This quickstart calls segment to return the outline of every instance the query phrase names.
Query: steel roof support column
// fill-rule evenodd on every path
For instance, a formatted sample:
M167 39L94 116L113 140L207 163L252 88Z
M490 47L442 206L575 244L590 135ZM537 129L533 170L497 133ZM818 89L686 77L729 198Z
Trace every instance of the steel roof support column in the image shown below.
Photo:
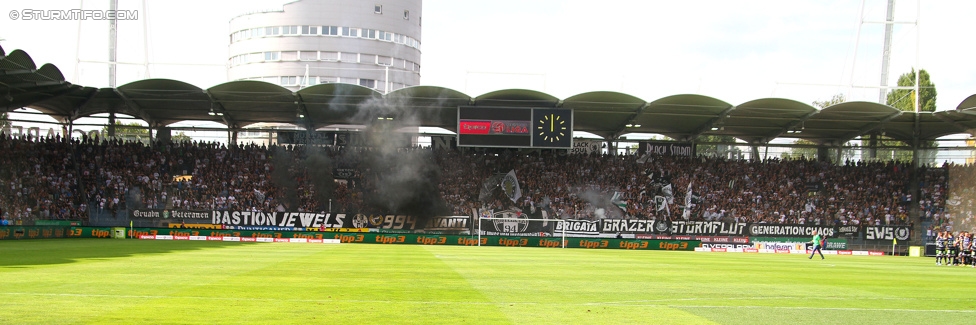
M314 122L312 120L306 105L305 105L303 97L299 94L295 93L295 102L300 119L301 125L305 127L307 133L310 135L314 134L315 130Z
M173 143L172 138L172 129L158 124L155 129L156 133L156 138L159 142L164 143Z
M615 139L627 129L626 125L633 124L635 119L640 116L644 110L650 106L650 103L645 103L640 107L628 118L620 125L614 128L614 132L612 134L611 138ZM561 106L562 102L561 100L558 104Z
M114 110L113 108L112 110L109 114L108 121L108 133L107 137L110 139L114 138L116 134L116 126L115 128L116 118Z
M150 143L150 147L155 149L156 148L155 143L155 138L153 135L153 125L151 122L147 127L147 131Z
M820 162L826 162L830 161L829 156L829 148L825 145L822 144L817 146L817 161Z
M72 132L73 127L73 123L70 118L64 118L61 124L62 128L63 137L65 141L70 143L71 132Z

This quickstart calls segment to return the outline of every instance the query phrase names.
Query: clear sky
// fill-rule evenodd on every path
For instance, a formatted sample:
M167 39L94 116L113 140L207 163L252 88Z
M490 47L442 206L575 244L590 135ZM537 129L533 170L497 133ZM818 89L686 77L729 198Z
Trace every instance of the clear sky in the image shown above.
M861 1L849 0L662 1L592 0L424 0L421 84L452 88L473 96L505 88L535 89L562 98L589 91L618 91L649 100L682 93L695 93L714 97L735 104L766 97L782 97L808 103L842 93L852 100L878 101L878 89L860 87L879 85L883 26L879 24L864 24L857 39ZM247 10L276 7L281 1L148 0L148 9L141 8L142 1L120 0L120 9L140 10L138 20L120 22L119 55L120 62L141 62L145 56L144 34L149 38L150 77L178 79L206 88L226 81L228 19ZM967 23L976 6L976 0L922 1L920 14L917 1L898 0L895 9L895 20L914 22L918 16L922 25L900 24L894 28L889 84L917 64L929 71L939 93L938 110L954 109L965 98L976 93L976 65L970 62L976 47L970 40L975 29ZM68 80L89 86L107 87L105 64L77 63L76 52L82 61L107 61L107 22L33 21L0 17L0 43L6 52L22 48L39 64L54 63ZM0 1L1 12L28 9L106 9L108 1ZM886 0L866 0L863 12L864 21L884 20ZM118 85L147 77L142 67L133 65L120 68Z

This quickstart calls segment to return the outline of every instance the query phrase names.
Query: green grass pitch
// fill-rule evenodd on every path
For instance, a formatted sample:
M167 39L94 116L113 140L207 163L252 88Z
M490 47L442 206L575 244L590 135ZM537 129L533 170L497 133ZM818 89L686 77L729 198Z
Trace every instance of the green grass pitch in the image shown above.
M976 317L976 269L965 267L936 267L932 258L849 256L828 256L826 260L811 260L799 255L531 248L355 244L243 243L90 239L0 241L0 324L87 324L91 323L216 324L636 324L880 324L971 323Z

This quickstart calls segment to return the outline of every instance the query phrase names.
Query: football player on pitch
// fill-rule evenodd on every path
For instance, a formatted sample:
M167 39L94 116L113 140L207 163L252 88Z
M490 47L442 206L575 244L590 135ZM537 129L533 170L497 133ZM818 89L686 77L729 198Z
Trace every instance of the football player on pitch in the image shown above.
M959 263L963 266L971 264L971 258L972 258L970 249L971 243L972 235L967 232L962 232L959 237L960 246L959 259Z
M973 268L976 268L976 256L973 256L974 253L976 253L976 240L972 239L973 235L971 232L970 237L970 245L969 249L970 257L971 264Z
M957 263L958 245L959 244L957 240L958 239L953 236L952 232L947 232L946 242L947 244L947 260L946 265L954 265Z
M938 232L935 242L936 244L936 265L942 265L945 260L947 265L946 252L946 233L947 232L943 231Z

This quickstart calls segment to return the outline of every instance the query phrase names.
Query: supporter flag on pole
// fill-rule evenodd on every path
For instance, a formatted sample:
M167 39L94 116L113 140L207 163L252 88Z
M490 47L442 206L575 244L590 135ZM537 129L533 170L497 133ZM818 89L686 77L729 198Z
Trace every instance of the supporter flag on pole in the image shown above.
M626 207L628 203L628 202L621 199L622 195L619 191L615 191L614 194L611 199L611 203L619 208L626 213L627 212Z
M668 205L668 199L662 196L655 196L654 201L655 199L655 203L657 206L657 211L659 212L663 210L668 215L670 215L670 209Z
M512 170L506 174L501 183L501 186L505 194L514 202L518 200L521 196L521 192L519 184L514 170Z
M686 193L684 203L684 209L682 212L682 218L686 220L690 219L692 200L693 193L692 188L693 181L689 182Z
M669 204L672 204L674 199L673 190L672 184L669 183L667 184L661 188L661 192L663 195L667 200Z

